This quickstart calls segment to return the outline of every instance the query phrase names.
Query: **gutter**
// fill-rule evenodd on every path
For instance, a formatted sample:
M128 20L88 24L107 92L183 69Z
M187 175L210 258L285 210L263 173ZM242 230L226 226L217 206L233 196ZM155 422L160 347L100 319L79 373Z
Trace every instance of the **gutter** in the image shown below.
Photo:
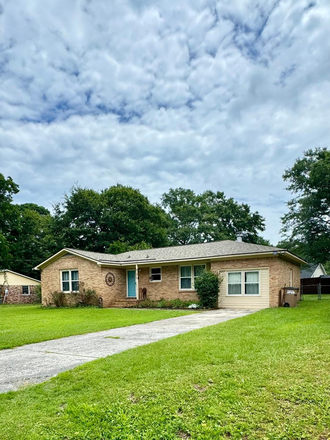
M256 256L265 257L282 257L282 259L284 255L290 256L290 260L295 262L299 261L300 264L304 264L306 261L286 250L280 250L278 251L270 251L250 253L234 254L229 254L218 256L192 257L182 259L162 260L151 259L145 260L138 260L115 262L111 262L101 261L97 263L100 267L115 266L129 266L137 264L142 265L150 265L150 263L160 263L164 264L169 263L173 263L191 261L219 260L224 259L235 259L238 257L258 257Z

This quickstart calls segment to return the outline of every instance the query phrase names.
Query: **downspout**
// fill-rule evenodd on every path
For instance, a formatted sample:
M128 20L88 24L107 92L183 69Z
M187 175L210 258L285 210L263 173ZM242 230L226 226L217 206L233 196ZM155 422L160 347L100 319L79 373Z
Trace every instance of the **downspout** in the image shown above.
M136 273L136 280L135 284L136 288L136 299L139 300L139 279L138 264L136 264L135 275Z

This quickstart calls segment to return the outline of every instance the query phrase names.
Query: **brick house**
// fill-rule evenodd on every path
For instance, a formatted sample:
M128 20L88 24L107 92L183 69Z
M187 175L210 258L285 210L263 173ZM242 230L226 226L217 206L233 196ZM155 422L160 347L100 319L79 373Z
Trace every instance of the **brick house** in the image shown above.
M38 299L36 293L36 287L41 285L39 280L20 274L10 270L5 269L0 271L0 285L1 287L0 298L1 303L8 304L27 304L36 302Z
M62 291L68 294L78 290L80 281L84 283L84 287L94 289L98 296L102 298L104 307L133 306L146 297L151 300L168 299L197 300L194 284L195 277L205 268L217 273L222 279L219 296L219 308L244 308L248 309L274 307L279 306L279 291L283 286L300 287L300 265L305 263L304 260L284 249L235 241L225 240L226 241L125 252L117 255L65 248L34 268L41 271L42 301L44 305L51 304L51 292Z

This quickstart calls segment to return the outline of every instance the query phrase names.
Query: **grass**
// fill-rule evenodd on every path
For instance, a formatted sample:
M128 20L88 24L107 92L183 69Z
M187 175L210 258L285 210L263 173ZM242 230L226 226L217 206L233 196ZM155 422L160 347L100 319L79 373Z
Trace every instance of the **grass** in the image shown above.
M0 307L0 349L11 348L31 343L39 342L68 336L93 332L149 322L184 315L192 312L184 311L117 309L81 308L70 309L42 308L38 305L23 305L17 306L5 305Z
M55 440L112 440L227 439L262 440L328 439L330 435L330 300L325 298L320 301L307 297L297 308L268 309L246 317L181 335L86 364L42 384L0 396L0 431L2 440L40 439Z

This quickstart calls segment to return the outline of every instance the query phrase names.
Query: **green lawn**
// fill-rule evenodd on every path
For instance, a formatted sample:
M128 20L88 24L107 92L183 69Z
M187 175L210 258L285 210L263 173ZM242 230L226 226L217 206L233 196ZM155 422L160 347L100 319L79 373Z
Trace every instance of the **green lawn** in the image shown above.
M87 333L149 322L178 316L195 312L164 310L109 309L89 308L61 309L51 308L41 308L40 305L13 306L9 305L0 306L0 349L10 348L32 343L74 335Z
M312 439L327 440L330 435L330 300L325 298L320 301L308 298L296 308L268 309L249 316L137 348L100 360L95 361L65 373L45 383L17 392L0 395L0 440L31 439L93 440L188 439L275 439L289 440Z

